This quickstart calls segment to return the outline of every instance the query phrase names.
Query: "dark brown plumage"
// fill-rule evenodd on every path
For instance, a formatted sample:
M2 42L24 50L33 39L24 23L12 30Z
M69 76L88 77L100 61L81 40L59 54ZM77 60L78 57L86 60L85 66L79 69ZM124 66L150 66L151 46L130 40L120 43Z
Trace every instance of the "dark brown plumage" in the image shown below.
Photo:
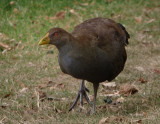
M98 87L100 83L107 80L110 81L114 79L123 69L127 58L125 47L128 43L128 38L130 38L129 34L121 24L117 23L112 20L105 18L93 18L95 19L90 19L82 23L75 27L74 32L70 33L60 28L54 28L50 29L46 36L40 41L39 45L46 44L53 44L58 48L59 52L59 63L60 67L63 72L72 76L79 79L82 79L82 83L76 99L70 109L70 110L75 106L80 96L80 103L83 107L83 95L92 108L93 108L91 112L95 112L95 105ZM94 100L93 107L86 93L87 89L84 84L84 79L92 83L93 83L94 91Z

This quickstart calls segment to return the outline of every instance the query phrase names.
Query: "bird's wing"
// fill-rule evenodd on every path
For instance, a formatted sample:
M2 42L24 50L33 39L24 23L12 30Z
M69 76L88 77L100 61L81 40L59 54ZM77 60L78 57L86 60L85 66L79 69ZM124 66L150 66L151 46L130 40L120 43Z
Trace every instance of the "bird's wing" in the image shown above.
M96 46L102 49L108 48L108 45L110 45L110 47L114 44L118 43L118 44L120 43L124 45L128 44L128 40L129 36L128 32L125 30L124 26L120 25L122 24L117 23L112 20L104 18L96 18L92 19L85 21L79 25L77 25L72 33L73 36L77 37L80 44L95 46Z

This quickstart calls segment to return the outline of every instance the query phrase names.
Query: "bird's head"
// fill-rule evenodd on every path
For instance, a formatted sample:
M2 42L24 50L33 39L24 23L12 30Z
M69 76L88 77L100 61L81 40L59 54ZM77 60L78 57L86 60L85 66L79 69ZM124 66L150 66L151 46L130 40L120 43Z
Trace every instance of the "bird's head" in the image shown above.
M39 41L39 45L51 44L56 46L59 47L66 43L70 38L70 34L64 30L60 28L53 28L51 29L50 29L44 37Z

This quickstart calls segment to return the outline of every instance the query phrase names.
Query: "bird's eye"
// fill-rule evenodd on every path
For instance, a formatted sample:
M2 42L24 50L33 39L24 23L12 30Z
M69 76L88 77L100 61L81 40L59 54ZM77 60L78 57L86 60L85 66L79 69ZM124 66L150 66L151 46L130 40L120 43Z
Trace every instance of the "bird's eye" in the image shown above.
M56 32L55 34L54 32L54 35L56 38L59 34Z

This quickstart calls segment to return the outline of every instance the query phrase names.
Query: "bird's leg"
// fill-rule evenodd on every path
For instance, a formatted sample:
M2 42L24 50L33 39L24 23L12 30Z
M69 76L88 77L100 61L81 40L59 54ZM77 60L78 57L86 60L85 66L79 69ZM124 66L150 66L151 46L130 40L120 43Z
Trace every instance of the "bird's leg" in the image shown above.
M83 96L85 91L84 88L84 80L82 80L82 84L81 82L79 93L80 91L79 95L80 93L80 112L81 112L83 105Z
M92 106L92 105L87 95L86 91L89 92L89 90L85 87L84 80L82 80L82 83L81 83L79 91L76 98L73 103L69 110L70 112L72 110L77 103L79 98L80 98L80 106L83 107L83 95L84 97L90 106ZM81 112L81 107L80 110Z
M99 85L99 83L93 83L94 93L94 99L92 108L91 113L92 114L96 112L96 101L97 93Z

